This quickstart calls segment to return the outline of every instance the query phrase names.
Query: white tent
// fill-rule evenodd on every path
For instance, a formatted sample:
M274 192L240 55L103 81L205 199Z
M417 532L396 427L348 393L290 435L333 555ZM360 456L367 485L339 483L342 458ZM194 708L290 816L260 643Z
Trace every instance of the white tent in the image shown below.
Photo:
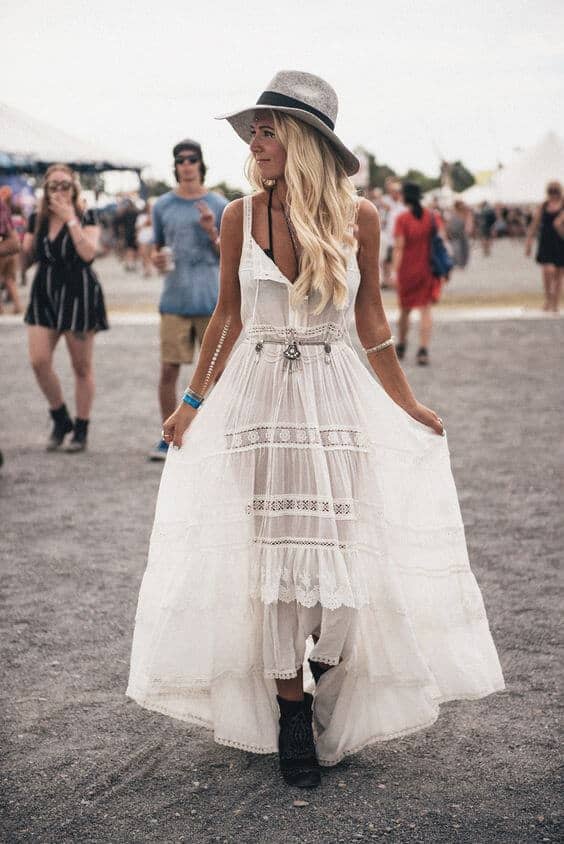
M436 200L441 208L447 208L451 206L458 197L458 196L449 185L444 185L425 192L423 196L423 204L430 205Z
M128 170L140 171L146 164L117 154L94 143L79 139L32 117L16 109L0 103L0 173L34 172L44 170L49 164L57 162L68 164L81 171Z
M533 147L521 153L502 170L498 172L492 180L493 200L505 204L529 204L541 202L545 194L546 184L552 180L564 181L564 142L555 132L550 132Z
M490 203L495 201L494 189L491 183L488 183L483 185L477 184L472 185L460 194L459 198L469 206L474 206L479 205L485 201L490 202Z

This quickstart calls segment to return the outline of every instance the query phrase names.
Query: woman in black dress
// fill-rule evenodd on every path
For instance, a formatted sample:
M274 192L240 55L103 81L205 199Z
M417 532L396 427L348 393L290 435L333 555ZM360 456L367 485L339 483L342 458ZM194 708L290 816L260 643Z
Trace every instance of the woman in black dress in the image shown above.
M86 449L89 418L94 395L93 348L95 332L108 328L102 289L91 265L96 255L99 231L93 212L84 210L80 198L80 184L74 172L67 165L55 164L48 168L45 178L44 193L37 212L30 216L28 231L24 237L23 250L29 260L38 264L25 317L28 328L30 360L40 387L49 404L53 428L46 447L50 451L60 450L66 436L72 432L72 437L65 450L70 453ZM73 424L64 401L60 381L53 367L53 353L62 334L65 338L75 376L76 419Z
M536 260L542 267L543 280L545 296L544 310L558 313L564 270L564 239L558 231L555 222L561 222L564 216L564 200L562 187L558 180L547 184L547 195L545 200L536 211L528 231L526 243L526 255L531 256L533 241L538 234L538 245Z

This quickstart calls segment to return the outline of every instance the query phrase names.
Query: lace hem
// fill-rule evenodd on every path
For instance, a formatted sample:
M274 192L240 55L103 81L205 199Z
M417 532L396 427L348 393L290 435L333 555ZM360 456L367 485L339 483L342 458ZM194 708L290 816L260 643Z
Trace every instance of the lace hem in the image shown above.
M381 742L402 738L428 728L436 722L440 714L440 708L443 704L458 700L463 701L472 701L482 699L490 695L505 690L503 684L500 688L495 687L472 694L458 694L451 696L446 696L433 699L432 704L434 712L430 718L419 724L394 732L369 737L352 748L348 748L338 755L326 758L318 755L320 765L327 767L332 767L340 763L344 758L356 754L369 747ZM214 732L213 739L215 743L238 750L259 755L274 754L278 752L278 745L258 745L240 742L224 737L215 734L213 722L207 719L186 713L182 716L159 702L153 701L128 690L126 694L139 705L149 711L156 712L186 723L190 723Z

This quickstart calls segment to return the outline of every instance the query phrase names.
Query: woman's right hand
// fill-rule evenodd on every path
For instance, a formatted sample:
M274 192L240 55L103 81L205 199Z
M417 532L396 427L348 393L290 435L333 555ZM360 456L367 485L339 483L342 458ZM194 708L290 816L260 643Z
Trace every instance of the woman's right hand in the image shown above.
M197 410L183 401L174 412L163 424L163 430L162 437L168 444L178 448L182 447L182 442L184 434L197 414Z
M407 409L408 414L417 421L429 427L439 435L443 435L445 430L443 420L433 411L418 402L412 407L414 408Z

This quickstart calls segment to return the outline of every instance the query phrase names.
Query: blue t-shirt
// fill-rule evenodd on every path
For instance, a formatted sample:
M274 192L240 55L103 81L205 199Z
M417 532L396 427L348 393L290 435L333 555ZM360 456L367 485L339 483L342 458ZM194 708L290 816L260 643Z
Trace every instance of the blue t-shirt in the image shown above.
M200 214L197 203L203 200L215 215L216 225L219 231L223 210L228 203L225 198L210 191L198 199L184 199L172 191L158 198L153 208L153 224L155 244L160 247L165 245L172 247L176 268L166 276L159 306L160 312L189 316L208 316L214 311L217 302L219 282L218 277L219 260L208 235L199 224Z

